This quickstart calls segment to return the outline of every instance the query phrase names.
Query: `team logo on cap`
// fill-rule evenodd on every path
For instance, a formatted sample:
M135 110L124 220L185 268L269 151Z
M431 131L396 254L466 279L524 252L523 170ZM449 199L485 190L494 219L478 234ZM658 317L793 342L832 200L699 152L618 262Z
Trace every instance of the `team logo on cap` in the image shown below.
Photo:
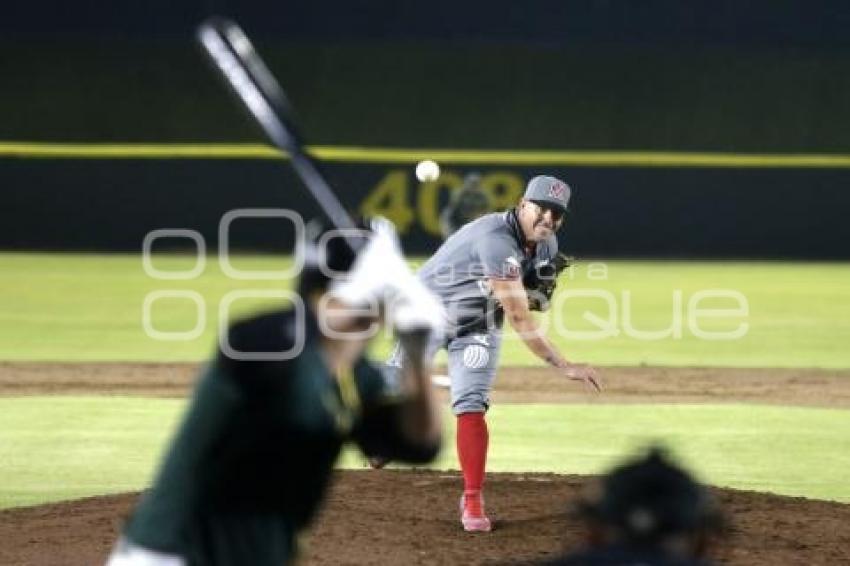
M564 200L566 191L566 184L557 181L550 186L548 196L560 200Z

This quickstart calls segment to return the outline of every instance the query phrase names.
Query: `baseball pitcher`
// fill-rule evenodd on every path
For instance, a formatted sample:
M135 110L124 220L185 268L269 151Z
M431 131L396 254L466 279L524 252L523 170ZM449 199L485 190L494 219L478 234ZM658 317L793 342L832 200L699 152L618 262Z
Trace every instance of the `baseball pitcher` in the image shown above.
M530 310L546 310L559 271L567 265L563 255L559 255L555 233L563 225L572 190L565 182L550 176L536 176L528 184L524 196L515 208L501 213L488 214L467 224L446 240L433 256L424 264L418 274L420 280L439 297L446 311L448 330L444 339L430 343L431 353L442 347L447 349L452 409L457 419L457 452L463 476L464 488L460 505L462 526L467 531L490 531L491 523L484 510L483 489L489 436L485 416L490 404L490 394L499 360L503 323L506 318L530 350L567 379L582 381L599 391L599 384L592 368L568 361L540 330ZM398 371L405 356L398 347L388 362L389 372Z

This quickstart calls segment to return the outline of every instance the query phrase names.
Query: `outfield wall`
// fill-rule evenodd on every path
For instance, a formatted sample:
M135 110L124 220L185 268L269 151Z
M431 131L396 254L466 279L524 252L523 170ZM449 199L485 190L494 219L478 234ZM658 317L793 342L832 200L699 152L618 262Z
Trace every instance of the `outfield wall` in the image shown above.
M444 155L444 172L439 182L419 184L412 175L416 154L376 153L367 158L334 159L327 164L327 173L348 209L387 215L398 224L408 252L429 253L439 244L437 218L440 209L466 172L480 171L497 207L508 207L521 195L526 178L543 170L563 177L575 188L575 214L563 234L567 251L583 257L661 257L850 259L850 224L844 219L850 207L850 158L837 158L817 167L807 158L722 156L671 154L601 154L563 155L525 154L464 154L462 159ZM278 208L293 209L308 218L319 212L305 196L288 163L259 148L253 157L234 158L232 147L222 158L129 156L125 155L109 159L99 156L22 158L9 155L0 159L3 198L0 210L0 248L10 250L60 250L139 251L146 234L155 229L187 229L199 232L209 248L217 248L222 215L234 209ZM290 252L295 232L284 220L242 218L231 224L230 238L234 249ZM161 248L194 245L186 239L160 240Z
M741 2L557 3L529 7L505 1L462 7L440 1L419 17L418 8L381 0L367 12L348 2L335 12L309 1L283 4L152 0L131 9L121 4L64 10L27 7L22 16L1 21L0 100L0 249L138 250L146 232L167 226L197 229L211 247L217 246L217 225L224 211L247 207L283 207L314 214L285 163L238 152L212 158L204 149L213 143L258 143L262 138L204 62L193 39L193 28L210 9L222 9L242 21L295 104L308 139L313 144L400 148L450 148L582 154L569 159L496 159L487 151L461 161L450 153L439 159L449 170L441 186L419 186L410 175L416 158L434 157L430 150L402 159L335 160L328 170L349 208L387 214L401 227L409 250L425 254L436 245L436 213L461 175L470 170L483 171L500 207L515 201L527 176L544 171L562 175L577 189L576 214L565 234L568 249L581 256L847 258L848 225L843 217L850 204L847 157L850 153L850 42L845 31L849 11L838 1L764 0ZM240 220L234 244L249 249L281 251L291 248L291 233ZM202 150L189 155L160 150L146 156L108 144L200 143ZM36 149L49 142L77 142L82 150L41 155ZM588 152L638 154L630 161L586 159ZM681 160L682 152L717 152L720 160ZM833 155L836 160L795 161L795 155ZM766 153L779 154L778 161L747 157ZM34 148L7 150L34 141Z
M710 151L733 152L850 152L850 138L845 131L850 118L850 51L775 47L753 48L642 44L571 44L567 46L388 42L362 43L328 42L261 43L257 44L289 93L312 144L401 147L446 147L504 149ZM192 40L157 42L54 40L8 42L0 38L0 77L0 140L103 142L242 142L262 139L204 62Z

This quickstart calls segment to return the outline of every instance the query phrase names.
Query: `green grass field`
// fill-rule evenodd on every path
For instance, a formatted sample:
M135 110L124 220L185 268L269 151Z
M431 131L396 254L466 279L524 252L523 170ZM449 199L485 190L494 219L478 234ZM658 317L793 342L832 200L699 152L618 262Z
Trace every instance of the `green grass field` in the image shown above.
M489 471L542 471L585 474L598 473L627 453L660 439L706 481L718 485L850 502L850 480L845 471L850 468L850 411L729 405L501 405L494 408L489 418L492 434ZM0 508L141 489L150 479L160 454L186 402L178 400L113 397L34 397L0 400ZM434 468L455 468L453 444L448 441ZM350 451L341 460L344 467L363 467L362 458ZM452 435L452 418L447 418L447 435ZM548 423L544 435L538 423Z
M562 331L549 333L572 358L602 365L738 366L850 368L850 263L642 262L615 261L604 264L582 264L563 281L557 298L561 305L550 316L558 320ZM661 440L712 484L850 502L850 410L733 405L499 405L492 410L492 470L597 473L632 449ZM269 291L289 287L289 281L228 279L211 256L201 277L188 281L153 280L144 273L139 255L0 254L0 360L45 361L201 361L213 350L221 300L232 291ZM113 397L0 397L0 508L142 488L147 482L184 401ZM147 293L172 290L198 292L206 321L197 339L164 342L147 336L142 328L142 309ZM196 305L183 297L158 300L150 310L152 326L162 332L190 331L197 323ZM748 312L711 319L688 304L699 291L729 289L745 298ZM507 336L502 365L534 365L539 364L514 337ZM241 256L232 261L240 269L281 269L287 261L268 256ZM735 340L707 340L694 335L695 318L698 330L731 331L747 323L747 334ZM153 263L161 270L191 269L192 257L156 256ZM244 313L274 302L267 298L236 300L233 313ZM612 336L601 339L564 336L564 332L598 332L604 319ZM698 304L697 308L729 309L736 306L730 299L714 298ZM634 332L672 328L669 337L638 339ZM450 442L435 467L455 466ZM361 465L350 452L341 460L344 466ZM389 347L387 339L376 342L378 355ZM567 294L576 291L595 294L578 299Z
M602 365L637 365L849 368L850 357L850 263L641 262L614 261L605 264L583 264L566 275L555 298L561 307L543 320L557 321L561 332L551 331L550 335L571 357ZM231 291L277 290L291 286L289 281L228 279L212 255L202 276L190 281L153 280L144 273L139 255L105 255L0 254L0 360L85 360L198 361L205 358L214 346L220 302ZM170 290L195 291L202 297L206 322L199 337L190 340L166 341L149 338L142 327L142 309L147 293ZM689 304L697 292L714 289L734 290L746 299L749 315L711 319L697 313L697 330L731 331L747 323L747 334L735 340L707 340L695 336L688 317L695 314ZM196 304L185 298L163 298L154 303L150 310L152 327L162 332L190 331L197 324ZM503 352L504 365L535 365L539 362L509 332ZM246 257L234 259L233 264L243 270L282 269L286 262L276 257ZM152 261L162 271L192 269L194 258L161 255ZM566 335L565 331L599 333L599 325L588 322L587 317L602 319L615 335L598 338ZM671 329L682 334L649 340L635 337L630 328L640 331ZM233 313L245 313L270 299L241 299L233 303ZM731 309L738 305L729 299L705 299L697 308ZM598 296L571 298L566 294L582 290ZM383 353L387 347L386 341L378 341L377 349ZM673 325L675 309L682 321ZM674 309L678 295L682 306Z

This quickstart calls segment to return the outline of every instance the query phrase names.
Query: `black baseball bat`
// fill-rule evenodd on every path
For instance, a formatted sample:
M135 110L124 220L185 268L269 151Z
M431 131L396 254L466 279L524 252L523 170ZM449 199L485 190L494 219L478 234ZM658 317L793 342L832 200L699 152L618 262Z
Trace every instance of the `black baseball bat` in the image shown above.
M211 17L202 23L197 30L197 39L208 57L273 145L289 155L292 164L303 183L333 227L342 230L356 229L355 224L321 172L315 159L307 153L304 142L296 123L292 107L284 91L241 28L236 23L221 17ZM355 250L363 243L362 239L347 236L346 241Z

